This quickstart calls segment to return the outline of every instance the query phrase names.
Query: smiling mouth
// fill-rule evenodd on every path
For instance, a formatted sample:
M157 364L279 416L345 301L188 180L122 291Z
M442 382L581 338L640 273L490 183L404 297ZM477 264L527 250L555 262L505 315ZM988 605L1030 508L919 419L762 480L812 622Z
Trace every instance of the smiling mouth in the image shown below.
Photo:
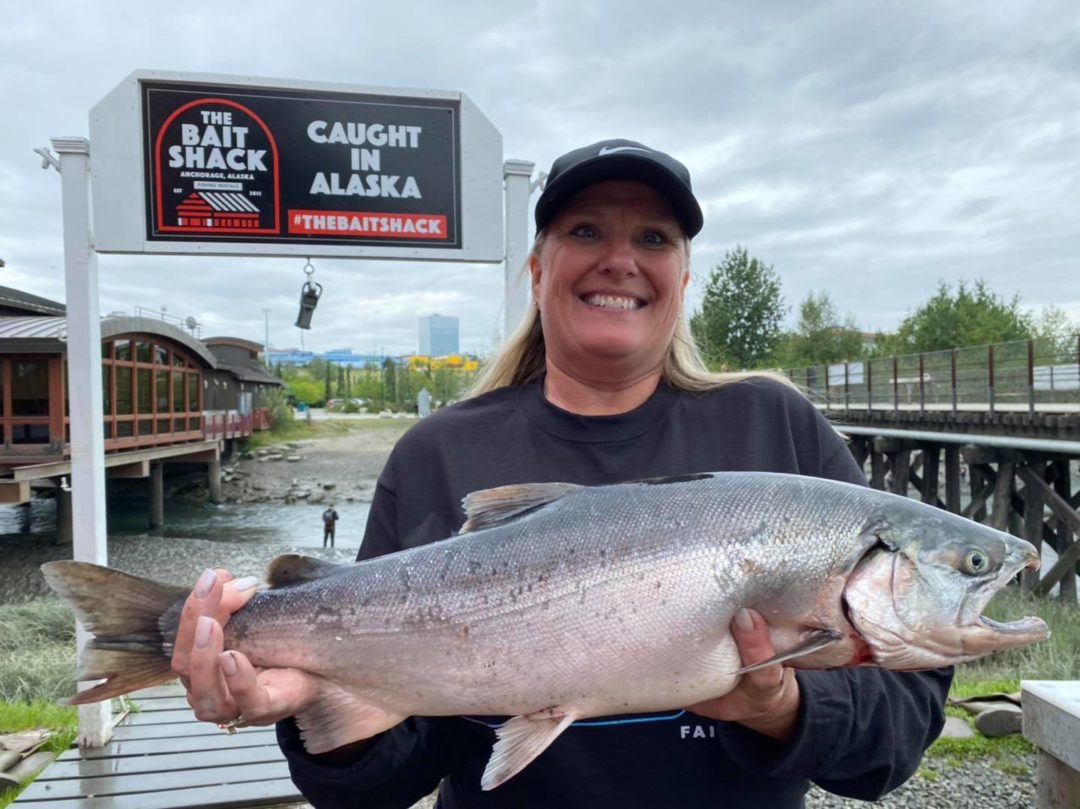
M605 294L589 294L581 296L581 300L591 306L599 308L625 310L633 310L641 308L645 305L644 301L633 297L620 296Z

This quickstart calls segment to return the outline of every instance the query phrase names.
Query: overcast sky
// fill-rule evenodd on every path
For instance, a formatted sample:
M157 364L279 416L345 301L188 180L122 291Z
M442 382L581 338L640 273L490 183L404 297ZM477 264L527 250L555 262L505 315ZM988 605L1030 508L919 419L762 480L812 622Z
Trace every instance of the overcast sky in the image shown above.
M608 137L632 138L669 152L689 165L707 223L694 244L690 307L696 307L708 272L737 243L776 269L792 310L811 292L824 292L865 330L889 330L933 293L939 283L985 278L993 290L1037 310L1054 303L1080 323L1080 11L1076 2L879 2L612 0L341 2L302 3L267 0L207 4L17 0L5 3L0 36L0 259L0 283L62 301L64 292L59 174L42 170L33 149L60 135L88 135L88 110L132 71L144 68L465 92L502 134L504 158L530 160L544 171L561 152ZM489 351L501 329L503 273L498 265L316 259L325 295L303 340L308 349L415 352L418 316L435 313L460 317L462 350ZM230 334L263 342L265 308L273 347L300 346L295 320L303 260L102 255L99 262L101 312L167 306L168 315L195 316L206 334Z

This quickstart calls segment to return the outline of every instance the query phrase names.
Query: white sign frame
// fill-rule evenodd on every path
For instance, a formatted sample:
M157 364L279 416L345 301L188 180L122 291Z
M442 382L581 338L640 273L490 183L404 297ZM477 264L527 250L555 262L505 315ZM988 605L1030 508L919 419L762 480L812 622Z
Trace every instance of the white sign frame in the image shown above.
M420 90L211 74L140 70L129 75L90 110L90 133L94 156L90 166L93 221L93 247L97 252L172 255L215 255L385 259L492 263L502 263L505 258L504 236L502 135L463 92ZM140 85L144 80L189 87L201 84L351 94L450 101L460 103L460 187L461 247L325 244L316 239L303 243L204 241L159 241L146 239L147 184L144 174L146 163Z

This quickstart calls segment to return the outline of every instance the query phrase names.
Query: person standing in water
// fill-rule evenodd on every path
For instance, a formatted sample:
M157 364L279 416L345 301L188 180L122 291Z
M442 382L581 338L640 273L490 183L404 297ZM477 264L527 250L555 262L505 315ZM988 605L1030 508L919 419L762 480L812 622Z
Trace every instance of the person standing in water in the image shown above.
M322 514L323 524L323 547L326 548L329 540L329 547L333 548L334 546L336 523L340 517L331 502Z

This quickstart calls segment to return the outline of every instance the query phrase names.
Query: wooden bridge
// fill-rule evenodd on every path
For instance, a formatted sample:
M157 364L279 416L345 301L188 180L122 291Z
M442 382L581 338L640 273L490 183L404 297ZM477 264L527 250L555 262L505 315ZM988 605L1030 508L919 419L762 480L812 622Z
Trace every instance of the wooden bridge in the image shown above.
M1046 596L1059 583L1062 599L1077 604L1076 574L1080 571L1080 476L1074 473L1080 454L1080 340L1080 336L1056 346L1032 340L971 348L808 367L785 371L849 439L855 460L868 466L871 486L910 496L1021 536L1039 548L1052 547L1059 559L1050 569L1024 574L1024 592Z

